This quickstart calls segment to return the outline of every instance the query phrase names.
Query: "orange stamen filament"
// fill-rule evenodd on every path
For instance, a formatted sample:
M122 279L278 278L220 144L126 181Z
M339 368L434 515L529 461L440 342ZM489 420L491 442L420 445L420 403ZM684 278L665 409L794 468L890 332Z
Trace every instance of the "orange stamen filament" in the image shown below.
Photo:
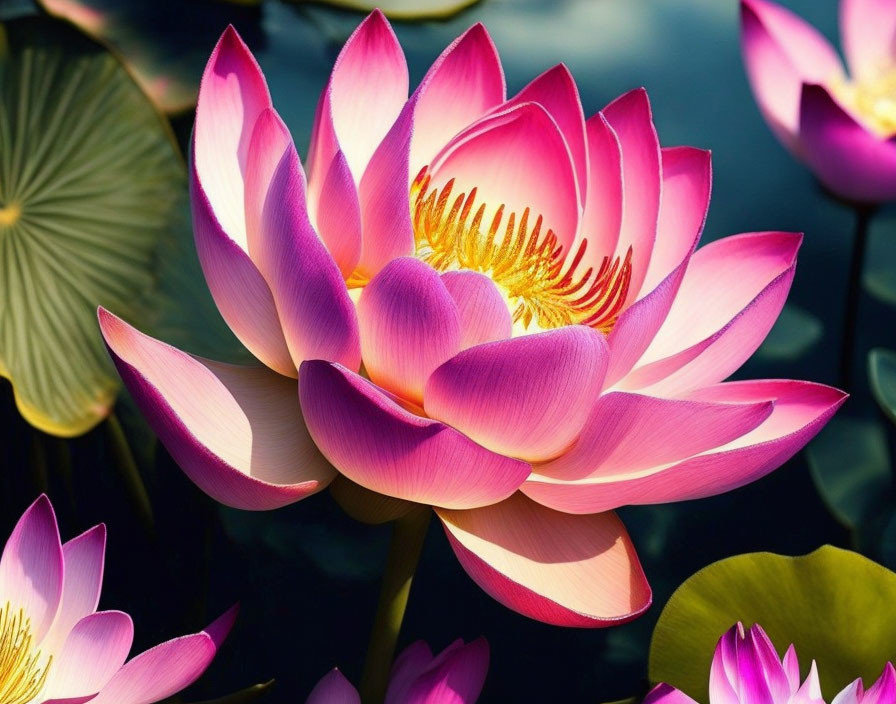
M605 257L599 267L578 271L588 242L583 239L571 257L567 257L554 232L545 228L541 214L533 220L528 207L518 216L515 212L505 213L504 204L496 210L486 228L484 224L486 204L476 204L477 188L452 196L454 180L450 180L440 189L430 187L430 176L424 167L413 183L411 189L411 208L416 244L416 256L440 271L463 269L479 272L489 276L507 298L515 325L548 329L574 324L583 324L607 333L612 329L625 303L632 274L632 252L630 248L624 259Z

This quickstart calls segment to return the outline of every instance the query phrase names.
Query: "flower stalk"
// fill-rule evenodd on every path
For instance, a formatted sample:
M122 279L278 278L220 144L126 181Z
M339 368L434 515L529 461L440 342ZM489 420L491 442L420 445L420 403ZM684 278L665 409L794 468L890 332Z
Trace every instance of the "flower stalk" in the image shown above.
M363 704L381 704L384 699L397 643L405 613L412 582L422 550L431 516L431 509L421 507L395 520L383 577L379 599L359 689Z
M857 204L854 208L856 217L855 228L852 245L841 345L839 371L839 384L842 389L851 391L853 383L853 374L859 306L861 295L862 281L870 224L875 210L873 206Z

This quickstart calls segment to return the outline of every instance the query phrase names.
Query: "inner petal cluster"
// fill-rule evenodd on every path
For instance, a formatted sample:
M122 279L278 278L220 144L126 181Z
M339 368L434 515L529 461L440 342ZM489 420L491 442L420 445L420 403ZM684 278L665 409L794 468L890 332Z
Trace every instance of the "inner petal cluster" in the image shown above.
M873 78L853 81L839 79L833 83L832 90L843 103L851 107L866 126L882 138L888 138L896 134L896 67L880 72Z
M35 651L30 619L26 617L23 609L13 610L8 601L0 610L0 701L4 704L27 704L35 699L44 687L49 673L52 657L43 661L40 651Z
M571 257L563 248L554 232L546 226L541 215L533 216L528 207L520 214L506 211L502 203L487 220L487 203L477 203L477 189L456 193L454 178L440 188L432 186L428 169L424 168L413 182L410 197L417 257L439 271L464 269L478 272L490 277L503 295L511 311L515 329L520 332L534 332L576 324L586 325L606 333L612 329L625 303L632 274L632 251L630 247L624 258L604 256L599 267L582 266L588 242L582 239Z

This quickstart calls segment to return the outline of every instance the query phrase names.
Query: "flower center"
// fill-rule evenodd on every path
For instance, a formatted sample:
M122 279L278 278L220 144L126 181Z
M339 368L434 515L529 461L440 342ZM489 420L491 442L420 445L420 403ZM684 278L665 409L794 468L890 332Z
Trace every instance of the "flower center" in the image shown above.
M625 302L631 277L631 248L624 258L604 257L600 267L579 269L588 243L583 239L572 257L567 257L554 232L545 227L542 216L532 217L528 207L520 214L506 213L503 203L495 212L487 226L485 220L486 204L476 202L477 188L452 196L454 180L450 180L440 189L430 187L430 176L424 167L413 183L411 189L411 206L416 246L416 256L439 271L463 269L485 274L494 282L505 298L511 311L515 329L521 332L531 332L581 323L607 333L612 329Z
M48 658L42 665L40 651L34 652L30 618L25 617L24 610L13 611L8 601L0 610L0 704L26 704L33 701L39 694L47 680L52 657Z
M17 222L21 215L21 208L17 203L12 203L4 207L0 207L0 226L10 227Z
M881 137L889 137L896 134L896 68L878 73L872 80L850 81L842 78L833 82L831 88L838 98L853 109L868 128Z

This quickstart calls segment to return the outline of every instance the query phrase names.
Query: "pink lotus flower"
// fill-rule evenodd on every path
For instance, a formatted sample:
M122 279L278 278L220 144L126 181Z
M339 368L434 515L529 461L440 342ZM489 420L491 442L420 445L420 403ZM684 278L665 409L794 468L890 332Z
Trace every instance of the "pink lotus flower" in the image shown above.
M824 704L815 661L811 666L807 679L800 684L800 666L794 646L790 646L781 661L773 645L759 624L754 624L747 632L739 622L721 638L714 654L709 683L709 704ZM832 704L893 704L896 700L896 672L889 662L879 680L868 690L864 691L861 680L857 679L834 698ZM644 699L644 704L695 704L694 700L682 692L665 684L660 684Z
M508 101L500 61L485 28L476 24L444 51L409 98L404 55L385 17L374 11L348 40L319 103L308 161L308 184L289 133L275 112L260 68L233 29L227 29L211 57L201 85L193 140L192 183L195 237L207 280L224 318L265 367L240 367L199 359L146 336L102 309L99 316L105 339L124 381L174 458L200 487L225 505L270 510L322 490L339 473L380 495L433 506L463 567L489 594L518 612L552 624L596 627L633 619L650 605L651 593L628 535L612 508L706 497L749 483L785 462L819 430L845 398L835 389L795 380L722 382L756 350L781 310L793 277L800 235L772 232L738 235L695 250L710 198L710 154L688 147L660 148L645 91L635 89L585 121L574 81L563 65L548 70Z
M475 704L484 685L489 663L489 648L485 639L481 638L466 645L461 639L456 641L435 656L423 641L416 642L404 650L397 658L392 669L384 704ZM361 704L360 695L338 669L334 669L319 681L307 700L305 704Z
M62 545L55 515L47 496L41 496L22 516L6 544L0 562L0 702L12 704L149 704L163 700L190 685L205 671L231 627L237 611L233 608L202 632L167 641L126 662L133 641L133 623L128 615L119 611L97 611L103 577L106 534L105 525L99 525Z
M742 46L748 78L762 113L778 139L811 168L828 189L846 199L869 204L896 199L896 4L888 0L840 0L840 23L842 42L850 72L848 77L836 51L820 33L790 11L766 0L741 0Z

